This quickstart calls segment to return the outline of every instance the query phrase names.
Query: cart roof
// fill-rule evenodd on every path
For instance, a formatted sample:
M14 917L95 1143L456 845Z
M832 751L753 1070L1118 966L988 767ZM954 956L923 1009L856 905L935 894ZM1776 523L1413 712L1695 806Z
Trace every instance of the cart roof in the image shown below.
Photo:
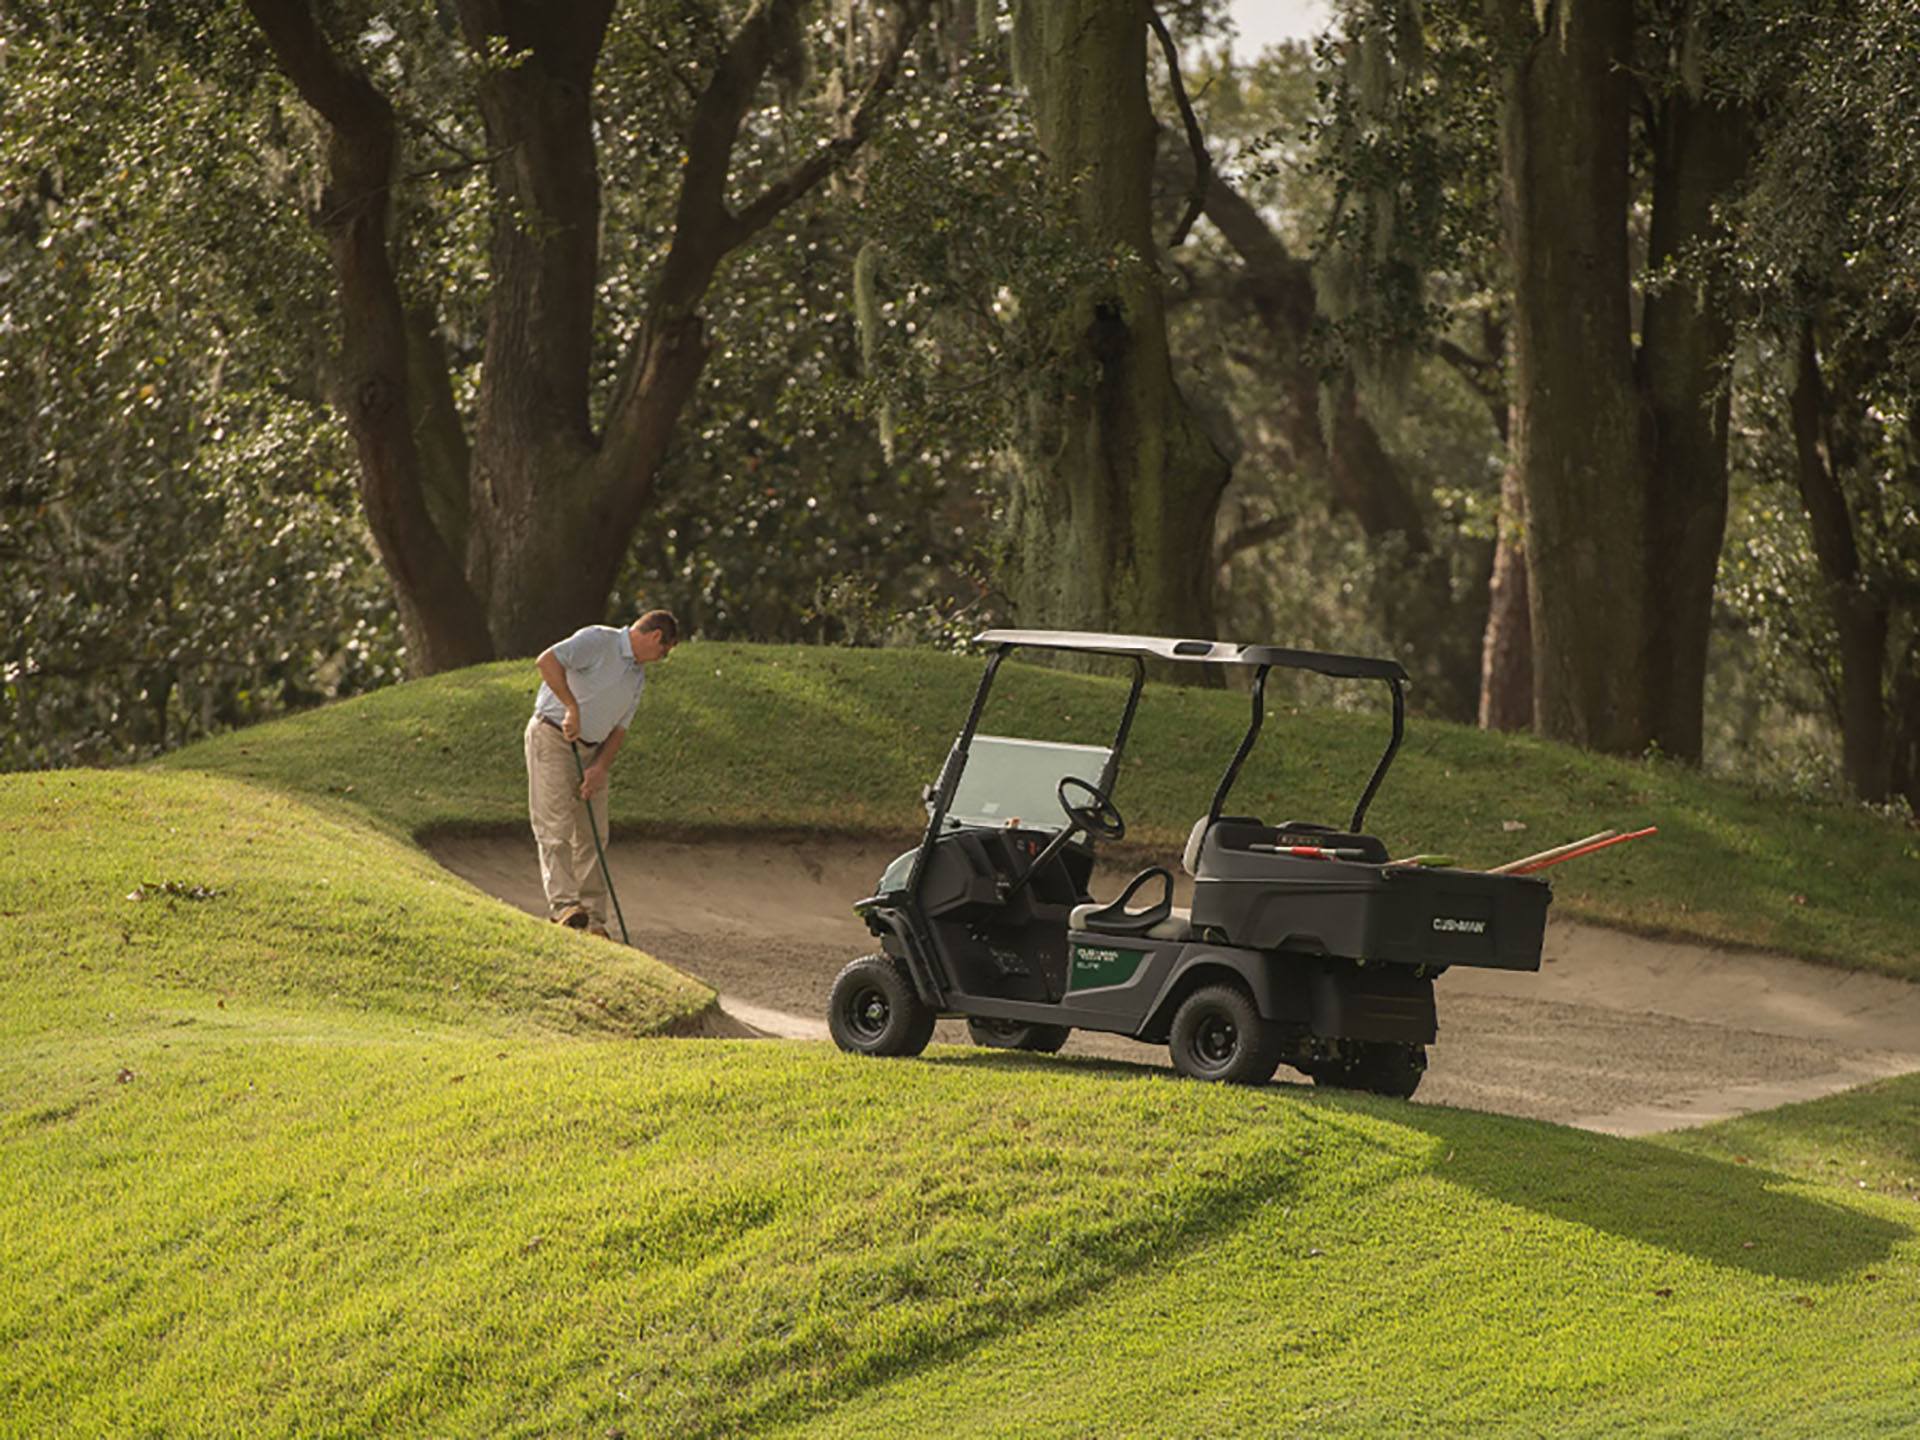
M1199 639L1183 639L1106 633L1008 629L991 629L974 636L976 644L1022 646L1222 665L1283 667L1308 670L1333 677L1406 681L1406 673L1398 661L1279 647Z

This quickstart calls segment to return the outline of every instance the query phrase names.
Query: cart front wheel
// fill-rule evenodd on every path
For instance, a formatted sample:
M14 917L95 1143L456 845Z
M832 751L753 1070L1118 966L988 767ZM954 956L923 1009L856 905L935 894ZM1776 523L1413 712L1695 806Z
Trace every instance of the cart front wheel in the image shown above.
M1273 1026L1261 1017L1250 995L1235 985L1211 985L1195 991L1177 1009L1168 1035L1173 1067L1182 1075L1203 1080L1258 1085L1270 1079L1278 1063L1279 1043Z
M969 1018L967 1024L970 1037L974 1044L985 1047L1004 1048L1051 1054L1060 1050L1070 1034L1069 1027L1053 1025L982 1018Z
M829 1001L829 1026L833 1039L845 1051L878 1056L908 1056L920 1054L930 1040L936 1020L933 1011L921 1000L898 965L888 955L865 956L848 964L834 981Z

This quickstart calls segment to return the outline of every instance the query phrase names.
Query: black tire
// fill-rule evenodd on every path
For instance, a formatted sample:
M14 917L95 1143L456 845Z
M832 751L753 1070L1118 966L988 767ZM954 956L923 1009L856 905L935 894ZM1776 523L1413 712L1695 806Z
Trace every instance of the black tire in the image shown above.
M967 1024L970 1038L976 1045L995 1048L1006 1048L1038 1053L1057 1053L1070 1035L1070 1027L1035 1023L1029 1023L983 1018L969 1018Z
M844 1051L877 1056L912 1056L923 1052L932 1035L936 1018L897 963L886 955L875 955L855 960L842 969L832 987L829 1005L829 1026L833 1039Z
M1250 995L1237 986L1224 984L1203 987L1186 998L1175 1013L1168 1040L1173 1066L1182 1075L1201 1080L1252 1085L1263 1084L1271 1078L1278 1063L1280 1046L1278 1030L1261 1017Z
M1354 1041L1344 1041L1344 1054L1338 1059L1317 1062L1305 1071L1317 1085L1354 1090L1407 1100L1415 1093L1428 1065L1425 1046L1401 1043Z

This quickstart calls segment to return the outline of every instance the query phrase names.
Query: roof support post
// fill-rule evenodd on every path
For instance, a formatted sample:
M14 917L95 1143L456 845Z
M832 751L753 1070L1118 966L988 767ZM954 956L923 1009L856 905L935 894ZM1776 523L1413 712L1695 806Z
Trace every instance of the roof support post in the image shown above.
M1366 813L1402 742L1404 731L1404 684L1399 678L1389 678L1387 682L1392 690L1392 734L1386 749L1360 799L1349 827L1351 833L1361 833Z
M1132 657L1134 670L1129 696L1105 766L1102 771L1099 783L1101 791L1110 798L1144 684L1146 676L1144 660L1136 654Z
M1261 664L1255 672L1251 698L1251 715L1249 727L1235 755L1229 765L1215 793L1208 814L1208 829L1218 820L1241 767L1258 739L1264 719L1264 688L1270 667Z

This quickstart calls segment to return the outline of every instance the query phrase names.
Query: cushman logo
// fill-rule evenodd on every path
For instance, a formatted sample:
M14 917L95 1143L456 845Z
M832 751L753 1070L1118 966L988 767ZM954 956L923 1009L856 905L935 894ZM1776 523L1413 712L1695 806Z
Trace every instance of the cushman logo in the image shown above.
M1478 935L1485 932L1488 923L1483 919L1473 919L1441 916L1433 918L1432 925L1433 931L1445 933L1462 933Z
M1121 953L1116 950L1078 946L1076 950L1076 958L1081 964L1098 965L1116 963L1121 959Z

